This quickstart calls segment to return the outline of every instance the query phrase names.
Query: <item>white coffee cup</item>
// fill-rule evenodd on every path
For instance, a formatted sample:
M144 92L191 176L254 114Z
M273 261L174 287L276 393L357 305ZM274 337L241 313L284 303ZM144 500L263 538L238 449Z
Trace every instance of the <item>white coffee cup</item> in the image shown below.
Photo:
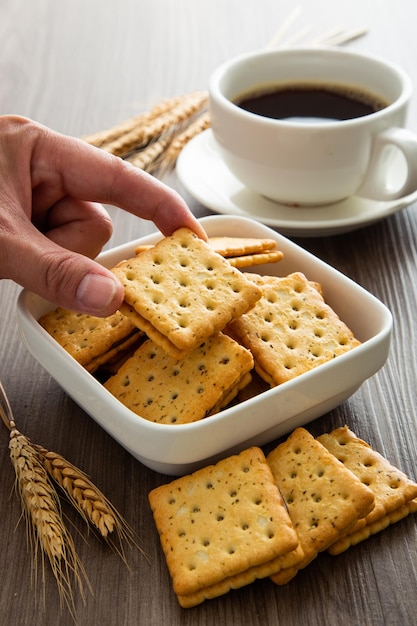
M404 128L408 104L412 93L411 80L401 68L380 58L350 50L335 48L301 48L296 49L250 52L228 61L213 72L209 85L209 97L212 131L221 156L230 170L247 188L281 203L307 206L333 203L355 194L383 201L404 197L417 190L417 135ZM244 110L235 102L243 96L288 85L311 84L350 87L387 102L385 107L362 117L344 120L321 120L312 124L309 120L274 119ZM401 163L400 174L392 175L394 160Z

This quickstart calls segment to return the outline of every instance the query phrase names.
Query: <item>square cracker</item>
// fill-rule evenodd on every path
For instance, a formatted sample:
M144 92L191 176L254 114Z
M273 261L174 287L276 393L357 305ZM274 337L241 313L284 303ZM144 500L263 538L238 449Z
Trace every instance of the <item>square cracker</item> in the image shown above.
M330 433L321 435L316 439L324 446L365 484L373 491L375 498L375 505L371 512L331 546L328 551L332 554L338 554L364 540L402 518L412 511L417 497L417 484L364 441L356 436L357 435L346 426L334 430Z
M299 271L282 278L270 276L264 277L257 275L252 278L262 289L262 297L250 311L228 324L227 331L247 348L251 350L255 360L255 370L272 386L279 385L348 351L360 344L352 332L325 301L315 284L310 281Z
M129 338L137 335L137 330L130 320L118 311L113 315L102 318L68 310L60 307L47 313L38 320L41 326L75 359L83 366L91 371L115 355L118 349L122 347Z
M266 577L276 570L275 560L297 548L298 539L263 453L258 447L252 447L237 455L231 456L217 463L175 480L150 492L149 499L175 592L182 607L190 607L252 582L257 578Z
M173 424L182 424L197 421L219 410L237 394L241 387L241 383L248 384L252 378L247 376L253 366L253 358L250 352L222 333L212 336L184 359L178 361L169 356L163 349L151 340L145 341L138 349L133 356L126 361L115 374L104 383L105 387L126 406L145 419L158 423Z
M121 310L143 331L173 357L179 359L193 350L212 334L223 329L230 321L250 309L261 296L261 290L238 270L230 265L228 261L211 249L209 245L187 228L181 228L172 235L161 240L153 247L133 258L119 263L113 270L123 284L125 291L125 303Z
M282 569L271 577L276 584L285 584L316 557L318 553L328 548L336 539L359 519L367 515L374 505L374 493L366 486L305 429L298 427L285 442L277 446L267 457L267 461L270 466L277 485L286 504L304 554L303 560L297 565Z

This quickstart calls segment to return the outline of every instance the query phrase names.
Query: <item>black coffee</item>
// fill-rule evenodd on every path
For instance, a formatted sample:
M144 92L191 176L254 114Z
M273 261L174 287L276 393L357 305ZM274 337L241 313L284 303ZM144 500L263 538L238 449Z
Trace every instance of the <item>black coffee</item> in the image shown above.
M262 116L276 119L318 122L328 120L348 120L368 115L386 107L388 103L374 95L350 87L315 84L301 84L299 85L284 86L268 91L259 91L244 95L235 101L238 106L248 111Z

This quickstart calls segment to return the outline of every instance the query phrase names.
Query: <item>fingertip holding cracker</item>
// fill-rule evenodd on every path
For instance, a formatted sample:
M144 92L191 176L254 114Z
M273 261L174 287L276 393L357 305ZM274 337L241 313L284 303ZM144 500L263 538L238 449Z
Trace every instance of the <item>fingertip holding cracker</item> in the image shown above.
M150 249L146 249L134 258L120 262L113 270L124 286L125 300L121 310L132 322L175 359L183 358L211 335L222 330L231 321L249 310L261 296L261 290L238 270L189 229L181 228L172 235L163 239Z
M403 518L415 510L415 504L417 496L417 484L400 470L392 465L389 461L353 432L345 426L320 436L316 439L323 445L347 468L373 491L375 498L375 506L364 519L358 521L358 523L329 547L328 552L334 555L342 553L350 547L359 543Z
M257 578L267 577L279 568L280 559L293 552L298 546L298 539L263 452L256 446L244 451L153 490L149 495L149 501L177 598L182 607L189 608L209 599L226 593L230 590L249 584Z
M364 484L304 428L297 428L284 443L277 446L267 457L267 461L271 468L275 481L288 508L289 514L299 538L299 542L304 554L302 561L296 565L284 568L270 577L274 583L280 585L285 584L295 576L299 570L305 568L319 553L327 548L359 519L367 515L374 506L374 493Z

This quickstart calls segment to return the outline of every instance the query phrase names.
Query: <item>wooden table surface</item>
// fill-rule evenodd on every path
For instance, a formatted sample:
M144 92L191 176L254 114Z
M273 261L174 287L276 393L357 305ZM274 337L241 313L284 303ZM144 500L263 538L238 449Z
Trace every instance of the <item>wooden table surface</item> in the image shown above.
M79 625L222 626L294 626L334 624L369 626L410 626L417 621L417 517L411 516L340 556L321 555L285 587L279 588L266 579L189 610L181 609L174 595L147 500L149 490L169 480L137 462L76 405L26 350L20 338L14 307L20 288L7 280L0 282L0 377L10 398L20 430L37 443L59 452L88 474L132 525L149 557L149 562L135 549L128 554L131 571L108 548L91 536L83 539L84 526L69 507L65 510L95 595L75 599ZM144 110L164 98L207 87L209 75L219 63L236 54L266 45L295 7L289 0L195 0L109 1L3 0L0 4L0 114L15 113L28 116L59 131L77 136L103 129ZM345 423L416 480L417 382L416 270L417 208L414 204L378 224L338 236L298 239L299 243L361 284L389 307L394 319L392 347L387 363L344 404L308 425L314 435ZM8 432L4 427L0 441L0 622L11 626L72 624L72 619L65 610L61 613L55 581L47 568L42 599L43 580L34 583L19 502L12 491L14 476L8 453ZM339 24L350 30L366 25L370 33L348 46L378 54L402 65L417 85L416 6L414 0L385 1L355 0L343 3L332 0L307 0L291 29L291 35L310 25L312 38ZM111 208L116 230L108 247L154 231L154 226ZM197 217L211 213L186 193L172 173L165 181L182 192ZM409 127L417 131L417 94L410 109Z

